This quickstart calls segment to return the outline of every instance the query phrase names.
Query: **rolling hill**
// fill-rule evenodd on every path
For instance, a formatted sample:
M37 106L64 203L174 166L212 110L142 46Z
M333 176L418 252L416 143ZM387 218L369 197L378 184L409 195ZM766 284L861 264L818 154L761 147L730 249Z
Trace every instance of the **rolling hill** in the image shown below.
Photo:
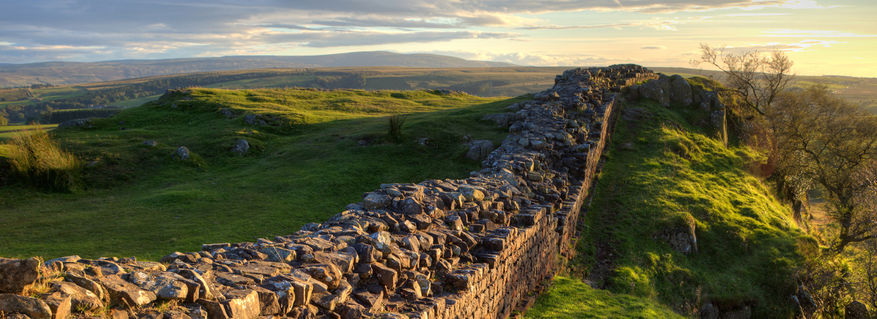
M44 84L61 85L109 81L160 75L201 72L266 68L339 67L358 66L362 67L381 66L446 68L479 67L504 67L513 65L508 63L477 61L472 61L454 57L430 54L405 54L377 51L308 56L235 56L199 58L144 60L125 60L94 62L49 62L22 64L0 64L0 87L14 87L29 86L33 84Z

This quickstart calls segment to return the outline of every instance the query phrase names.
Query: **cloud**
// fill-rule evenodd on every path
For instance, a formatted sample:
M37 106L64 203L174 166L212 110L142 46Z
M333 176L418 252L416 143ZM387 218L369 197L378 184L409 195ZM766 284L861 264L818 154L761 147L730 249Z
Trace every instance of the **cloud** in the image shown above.
M305 46L322 48L331 47L361 46L400 43L416 43L446 41L462 39L493 39L510 38L515 35L504 33L475 32L467 31L443 32L413 32L399 33L377 32L345 32L335 31L333 32L315 32L276 34L269 35L265 40L272 43L283 42L299 43Z
M811 39L797 42L788 43L774 42L758 44L751 44L743 46L728 47L723 49L725 51L731 53L739 53L755 51L764 52L782 51L795 52L799 52L809 48L818 46L825 47L830 47L834 44L841 43L837 41L831 41Z
M660 19L654 19L652 20L629 22L623 22L607 24L579 25L539 25L519 27L522 30L564 30L587 29L601 29L605 28L620 29L630 27L645 27L657 30L675 31L678 24L682 23L681 21L673 19L662 20Z
M832 38L870 38L877 37L877 34L862 34L847 32L828 30L802 30L783 29L779 30L762 31L767 37L802 38L809 37Z
M650 45L648 46L644 46L640 47L640 49L647 50L663 50L667 49L667 47L662 45Z
M426 53L453 56L465 59L485 61L507 62L518 65L531 66L588 66L603 65L607 64L610 60L606 58L593 55L570 55L539 53L503 53L481 52L459 51L429 51L427 52L415 52L418 53Z

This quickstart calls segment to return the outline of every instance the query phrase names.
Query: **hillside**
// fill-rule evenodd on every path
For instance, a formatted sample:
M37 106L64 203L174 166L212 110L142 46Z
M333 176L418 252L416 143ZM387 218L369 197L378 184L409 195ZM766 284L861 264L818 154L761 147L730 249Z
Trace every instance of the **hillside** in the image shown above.
M0 88L28 86L32 84L45 84L62 85L110 81L151 76L200 72L254 69L264 68L343 67L357 66L359 67L384 66L434 68L505 67L513 65L507 63L480 61L473 61L447 56L431 54L403 54L381 51L307 56L234 56L207 58L168 59L148 60L127 60L92 62L51 62L20 64L0 64Z
M480 164L464 158L467 139L488 139L498 143L507 132L479 119L485 114L497 112L516 99L484 98L463 94L426 91L390 91L278 89L245 90L197 89L172 93L143 106L127 109L113 118L94 121L91 128L58 129L53 132L65 147L88 163L85 173L86 190L70 194L44 193L18 185L0 186L0 223L7 227L0 235L0 255L8 257L38 255L50 258L75 252L83 256L135 256L153 260L173 250L197 251L202 243L250 240L256 237L292 233L307 222L324 220L344 208L346 204L360 200L359 194L388 182L411 182L432 178L463 177ZM400 144L387 140L388 115L407 114ZM230 150L242 138L251 146L245 156L237 155ZM172 156L179 146L185 146L192 152L189 160L174 160Z
M662 304L685 316L699 317L701 304L710 304L723 313L751 313L753 318L790 318L794 310L788 300L795 291L793 273L801 261L797 246L809 240L797 229L788 209L775 200L762 182L748 173L747 166L757 163L759 155L743 147L725 147L706 130L693 123L700 123L705 115L696 110L678 107L669 109L647 100L627 104L621 115L590 206L587 210L576 257L569 266L572 279L559 278L526 316L534 318L579 318L597 312L603 318L628 318L632 313L644 318L665 318ZM612 293L596 292L581 284L582 280Z
M4 115L13 123L23 123L34 120L44 123L57 123L53 114L69 109L91 109L95 112L104 112L105 106L120 107L136 106L154 100L169 89L192 87L203 87L237 89L305 87L327 89L348 88L374 90L396 90L439 89L464 92L481 96L516 96L536 91L552 84L555 74L563 70L556 68L515 67L511 68L446 68L352 67L348 68L283 69L268 69L193 73L178 75L160 76L69 86L0 89L0 115Z

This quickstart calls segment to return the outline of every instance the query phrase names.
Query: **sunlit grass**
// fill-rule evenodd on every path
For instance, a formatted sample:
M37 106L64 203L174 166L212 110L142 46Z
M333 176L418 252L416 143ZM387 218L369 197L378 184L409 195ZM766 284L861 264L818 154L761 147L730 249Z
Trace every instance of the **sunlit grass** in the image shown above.
M625 294L618 294L603 290L595 289L576 279L562 276L558 276L552 281L550 289L538 298L534 306L526 312L525 318L555 318L562 319L567 318L571 319L586 318L641 318L646 319L657 318L684 318L671 310L667 307L649 299Z
M57 191L74 191L80 188L80 176L81 162L72 154L61 149L57 142L50 137L48 133L38 126L31 131L19 132L4 149L3 154L8 161L12 170L11 175L21 181L35 187Z

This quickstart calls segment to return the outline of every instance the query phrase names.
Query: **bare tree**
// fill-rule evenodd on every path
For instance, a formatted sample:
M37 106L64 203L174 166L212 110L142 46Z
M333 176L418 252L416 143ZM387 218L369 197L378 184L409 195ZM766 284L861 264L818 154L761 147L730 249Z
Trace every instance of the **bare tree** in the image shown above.
M766 114L776 140L776 147L781 159L778 163L782 171L802 180L807 180L823 191L830 208L828 214L837 225L837 233L834 245L835 252L841 252L849 244L877 238L877 160L877 118L835 96L823 86L816 86L801 92L783 94Z
M753 111L759 115L765 115L768 109L780 94L785 90L792 79L791 70L793 63L782 51L775 51L767 57L756 50L735 53L723 48L715 49L706 44L701 44L701 58L694 63L707 63L723 72L725 76L723 82L729 90L739 97L741 102L749 111Z

